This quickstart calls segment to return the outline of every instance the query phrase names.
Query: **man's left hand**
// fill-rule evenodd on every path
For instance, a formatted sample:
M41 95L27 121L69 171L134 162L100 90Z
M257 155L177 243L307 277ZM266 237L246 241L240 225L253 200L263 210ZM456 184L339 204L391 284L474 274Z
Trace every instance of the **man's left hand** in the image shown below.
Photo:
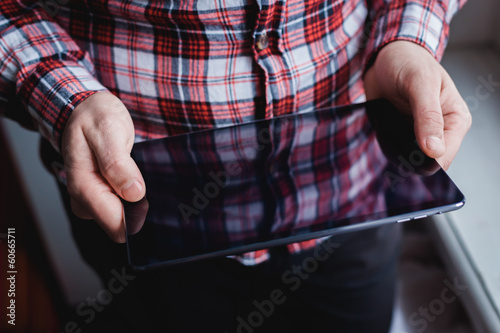
M415 43L404 41L395 41L387 45L380 50L374 63L366 72L364 82L367 99L384 98L388 100L403 112L407 112L413 116L415 134L419 145L423 152L430 157L435 158L442 167L447 170L458 151L464 137L471 125L471 115L465 102L460 95L449 75L433 56L427 50Z

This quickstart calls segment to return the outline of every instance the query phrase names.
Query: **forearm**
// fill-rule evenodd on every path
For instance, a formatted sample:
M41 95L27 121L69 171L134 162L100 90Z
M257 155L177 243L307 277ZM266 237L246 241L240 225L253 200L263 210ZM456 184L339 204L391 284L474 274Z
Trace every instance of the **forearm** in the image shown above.
M106 89L92 76L93 66L89 58L60 26L56 23L37 5L24 5L15 0L1 0L0 5L0 113L19 121L24 125L37 128L58 150L60 146L60 138L66 122L73 109L82 101L94 92ZM21 103L22 108L17 107Z

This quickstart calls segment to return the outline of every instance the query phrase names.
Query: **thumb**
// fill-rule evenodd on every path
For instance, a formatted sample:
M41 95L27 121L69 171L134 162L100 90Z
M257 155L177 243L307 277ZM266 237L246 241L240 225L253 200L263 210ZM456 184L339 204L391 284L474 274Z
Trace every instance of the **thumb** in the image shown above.
M409 102L414 120L414 128L417 141L420 147L425 154L430 157L435 158L441 157L445 153L444 130L444 122L440 100L440 82L436 82L436 79L427 80L415 78L409 93Z
M88 143L94 154L100 173L114 190L118 196L127 201L134 202L141 200L145 194L145 183L138 167L130 155L134 137L134 130L129 114L123 112L118 115L110 116L106 116L100 119L99 126L92 130L99 132L86 135Z
M130 152L125 147L125 145L120 145L120 140L114 140L106 144L95 146L91 145L97 160L101 174L120 197L129 202L136 202L143 198L145 194L145 184L140 171L134 161L130 156Z
M127 152L116 152L109 156L103 156L99 153L96 153L101 173L118 195L125 200L131 202L135 202L141 200L145 194L145 185L140 171L133 160Z

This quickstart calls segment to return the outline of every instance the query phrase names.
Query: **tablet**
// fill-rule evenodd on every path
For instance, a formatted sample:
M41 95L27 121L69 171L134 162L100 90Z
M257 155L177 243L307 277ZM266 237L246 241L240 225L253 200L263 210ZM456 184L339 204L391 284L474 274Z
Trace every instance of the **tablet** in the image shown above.
M219 256L226 256L378 226L387 223L403 222L457 209L465 204L464 196L435 160L424 155L416 143L412 123L384 99L365 103L288 115L227 127L184 134L135 144L131 153L143 175L146 185L146 198L136 203L123 202L129 260L134 268L145 269Z

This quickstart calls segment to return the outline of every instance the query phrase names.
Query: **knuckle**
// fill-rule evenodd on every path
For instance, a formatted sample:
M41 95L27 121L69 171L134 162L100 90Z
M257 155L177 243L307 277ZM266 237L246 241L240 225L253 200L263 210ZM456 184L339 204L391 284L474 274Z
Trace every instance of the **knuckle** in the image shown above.
M114 179L118 175L122 175L124 170L126 170L128 165L128 162L126 157L119 157L121 158L116 158L103 161L101 172L103 176L107 179L113 178Z
M443 127L444 125L444 121L442 113L438 111L434 110L428 110L423 112L422 118L425 122L434 124L434 125Z
M130 115L126 109L124 109L113 107L109 107L107 108L103 108L100 112L96 112L96 115L94 119L96 126L102 131L117 130L122 127L131 125L132 121Z
M64 159L64 163L66 166L69 171L73 166L79 165L78 164L78 158L79 156L75 153L73 151L70 146L66 146L65 148L64 146L64 153L63 155Z
M452 109L454 112L457 125L468 130L469 130L472 124L472 116L465 102L456 102L456 103L452 105Z
M406 70L402 70L401 76L406 83L409 89L415 90L413 89L419 90L425 85L431 84L436 85L438 84L438 80L435 72L426 66L422 67L420 62L416 60L408 62L411 66Z
M105 113L95 117L95 126L98 130L99 133L104 133L105 135L109 135L113 133L115 133L115 131L119 129L119 123L115 117L108 114Z

